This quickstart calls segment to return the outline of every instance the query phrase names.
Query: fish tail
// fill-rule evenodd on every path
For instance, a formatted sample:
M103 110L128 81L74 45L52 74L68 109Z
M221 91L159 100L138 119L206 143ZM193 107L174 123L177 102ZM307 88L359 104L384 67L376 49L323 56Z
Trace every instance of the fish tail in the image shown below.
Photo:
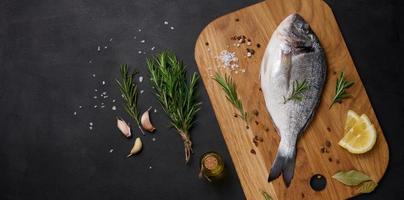
M294 174L295 163L296 155L296 151L295 147L291 148L292 147L287 147L285 143L281 140L275 159L273 163L269 174L268 181L269 182L276 179L277 178L282 174L283 175L283 179L286 186L288 188L290 184Z

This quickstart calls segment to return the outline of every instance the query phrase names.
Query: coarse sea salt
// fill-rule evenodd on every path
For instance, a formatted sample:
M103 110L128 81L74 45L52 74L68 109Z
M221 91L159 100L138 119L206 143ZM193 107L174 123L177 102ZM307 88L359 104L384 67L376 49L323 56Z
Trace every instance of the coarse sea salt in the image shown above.
M140 84L143 80L143 76L140 76L139 79Z
M168 25L168 21L164 21L164 24L167 25Z
M109 153L111 153L115 150L111 148L109 151Z
M232 70L236 70L236 68L239 68L238 61L239 61L237 56L236 56L235 52L230 52L226 50L224 50L220 52L220 53L217 57L221 62L222 63L222 67Z
M92 74L92 77L96 77L96 74Z
M74 112L73 115L77 115L77 112Z
M139 49L138 54L142 54L142 50L141 52Z
M140 94L143 94L144 92L144 90L140 90Z
M155 50L155 46L154 45L151 49L151 51L154 51Z
M104 81L102 81L102 85L105 85L107 83Z
M118 108L116 106L112 106L112 110L114 110L114 111Z
M145 43L145 40L141 40L140 43Z
M174 26L171 26L170 29L173 30L175 29Z

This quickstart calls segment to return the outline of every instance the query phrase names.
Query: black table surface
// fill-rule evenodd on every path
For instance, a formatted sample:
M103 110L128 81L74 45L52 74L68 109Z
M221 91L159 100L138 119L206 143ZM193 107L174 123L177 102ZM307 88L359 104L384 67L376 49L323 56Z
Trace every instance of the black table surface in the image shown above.
M204 87L200 84L200 100L204 103L192 133L194 148L193 159L188 166L184 164L183 144L174 130L168 127L168 121L154 97L148 81L145 62L146 57L164 49L171 49L186 63L189 72L197 71L194 55L194 45L199 33L211 20L259 1L179 0L172 1L158 0L123 0L119 1L93 0L2 0L0 6L0 199L233 199L245 199L243 192ZM403 3L398 1L368 0L327 0L334 12L349 49L383 129L390 148L390 160L388 169L378 188L371 195L362 195L354 199L404 199L404 150L403 146L404 136L404 95L402 84L404 69L399 61L403 51ZM143 153L129 159L125 157L135 139L124 139L116 129L115 116L121 116L130 121L122 108L120 94L114 80L119 76L119 66L122 62L138 69L145 80L138 86L145 92L140 95L140 106L143 110L153 105L152 117L158 132L142 136L136 128L134 134L142 138L144 145ZM224 183L212 185L198 179L199 158L202 153L213 150L222 154L226 162L228 177Z

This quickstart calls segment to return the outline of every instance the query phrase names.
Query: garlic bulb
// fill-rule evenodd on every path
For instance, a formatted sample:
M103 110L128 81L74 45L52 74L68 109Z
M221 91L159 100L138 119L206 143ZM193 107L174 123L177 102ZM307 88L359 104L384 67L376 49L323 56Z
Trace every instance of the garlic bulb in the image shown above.
M122 119L118 117L117 118L117 126L118 128L125 137L127 138L131 137L131 130L129 125Z
M137 137L135 140L134 144L130 152L127 156L128 157L129 157L136 154L140 152L142 148L142 142L140 138L141 137Z
M144 130L149 131L147 132L152 132L156 130L156 129L152 124L150 120L149 112L152 107L151 107L143 113L141 117L141 124Z

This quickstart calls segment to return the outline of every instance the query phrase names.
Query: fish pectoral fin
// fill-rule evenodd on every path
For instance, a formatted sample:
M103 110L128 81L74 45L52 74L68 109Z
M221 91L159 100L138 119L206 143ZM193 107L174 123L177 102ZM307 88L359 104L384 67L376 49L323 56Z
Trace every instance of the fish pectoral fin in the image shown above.
M280 60L279 61L274 67L272 73L270 73L272 77L271 78L278 87L286 93L289 91L289 85L291 73L292 63L292 53L287 51L281 50Z

